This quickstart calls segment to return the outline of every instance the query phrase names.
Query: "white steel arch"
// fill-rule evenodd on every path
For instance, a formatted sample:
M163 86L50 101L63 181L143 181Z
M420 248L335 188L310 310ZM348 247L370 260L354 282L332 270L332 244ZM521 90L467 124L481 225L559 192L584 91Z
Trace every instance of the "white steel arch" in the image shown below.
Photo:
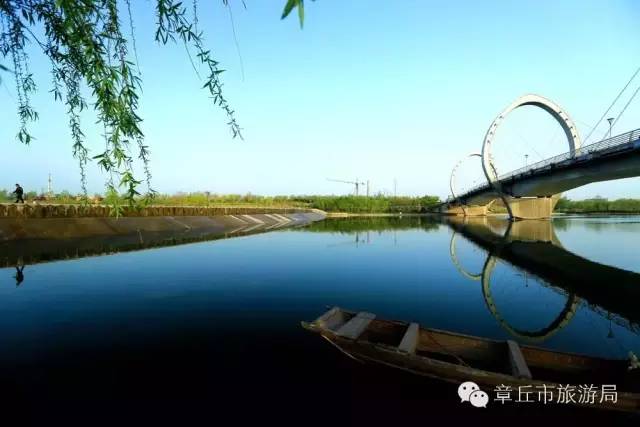
M516 99L499 114L492 123L487 132L483 142L481 155L482 159L482 168L488 183L498 192L509 212L509 216L513 218L511 209L500 184L498 174L491 155L491 146L499 126L509 113L518 108L524 106L535 106L540 108L547 112L560 124L566 136L572 158L576 151L580 149L581 145L581 140L577 128L575 124L568 114L556 104L552 101L539 95L531 94L527 94Z
M470 153L465 157L458 161L452 170L450 178L450 188L451 194L454 200L458 200L458 196L456 193L456 184L455 179L457 171L457 170L462 163L468 158L475 157L481 157L483 156L479 153Z

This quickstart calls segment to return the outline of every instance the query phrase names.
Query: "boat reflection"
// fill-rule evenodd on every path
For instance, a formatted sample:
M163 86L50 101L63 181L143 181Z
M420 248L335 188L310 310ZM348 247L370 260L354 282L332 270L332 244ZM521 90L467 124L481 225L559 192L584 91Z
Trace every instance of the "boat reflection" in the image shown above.
M474 218L450 217L446 221L452 230L450 245L451 260L461 275L469 280L480 283L484 299L488 309L506 331L521 340L538 342L546 340L570 323L582 301L591 309L611 321L636 333L640 332L640 312L636 309L640 294L640 274L588 260L565 249L556 235L552 221L508 221L495 217ZM499 312L492 294L492 276L499 260L522 272L525 279L534 278L540 284L565 297L566 302L556 318L545 327L534 331L524 330L511 326ZM486 256L481 272L467 272L461 264L456 253L456 240L459 235L484 251Z

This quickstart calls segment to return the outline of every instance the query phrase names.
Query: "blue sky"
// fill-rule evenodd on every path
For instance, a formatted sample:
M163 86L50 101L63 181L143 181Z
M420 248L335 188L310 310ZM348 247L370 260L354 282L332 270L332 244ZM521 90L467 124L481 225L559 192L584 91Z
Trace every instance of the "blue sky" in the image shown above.
M634 1L450 1L323 1L307 2L305 28L300 30L296 15L284 21L279 20L284 0L258 1L246 0L246 11L238 1L231 1L239 50L235 46L229 13L220 1L200 1L200 20L209 46L227 71L223 74L226 94L244 131L245 141L232 140L224 115L207 98L182 46L157 46L153 39L155 20L152 1L133 1L133 14L144 91L141 106L146 142L150 145L154 188L160 192L193 191L266 194L347 194L352 188L326 178L370 180L373 191L392 192L395 178L399 194L447 196L450 168L467 153L480 150L484 134L497 113L521 94L537 93L556 101L575 119L583 139L640 63L640 4ZM47 173L52 172L55 190L79 191L79 170L73 157L64 107L52 101L48 60L33 50L32 69L40 89L33 102L42 119L31 128L37 140L28 148L17 142L16 94L10 76L4 76L0 93L1 189L20 181L27 190L46 188ZM496 142L495 155L500 172L523 166L525 153L529 162L568 150L555 122L543 113L525 107L509 117ZM640 197L640 178L589 185L569 192L568 197ZM614 134L640 127L640 96L617 123ZM459 179L461 188L483 179L479 162L465 161ZM103 143L91 113L82 118L93 154L99 153ZM90 192L102 191L105 179L95 164L88 175ZM593 136L591 143L608 131L605 122ZM615 117L631 93L612 112Z

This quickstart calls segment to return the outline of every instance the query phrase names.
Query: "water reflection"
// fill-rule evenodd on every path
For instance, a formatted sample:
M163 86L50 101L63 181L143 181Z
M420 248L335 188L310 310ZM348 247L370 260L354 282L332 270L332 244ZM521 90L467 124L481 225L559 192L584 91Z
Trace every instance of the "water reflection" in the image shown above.
M306 227L305 230L313 232L326 232L351 236L350 239L327 245L328 248L344 246L353 246L357 248L370 245L375 241L375 234L380 235L387 232L392 233L394 246L398 246L398 231L421 229L425 231L433 231L437 230L439 226L439 222L432 217L415 216L403 217L358 217L336 218L314 223Z
M373 217L356 217L338 218L330 219L313 223L305 227L305 231L316 232L327 232L341 234L349 234L383 232L421 229L425 231L436 231L441 223L439 217L433 216L416 216L394 217Z
M397 245L396 231L404 229L421 229L428 232L437 231L444 223L451 229L449 256L454 267L461 276L477 285L487 309L507 333L522 342L540 343L547 340L571 323L582 306L609 322L609 327L606 336L611 339L615 336L611 325L615 324L634 334L640 334L640 314L636 303L640 298L640 274L590 260L565 249L556 232L571 227L571 218L552 221L523 221L511 222L499 217L434 217L399 218L353 218L329 220L311 225L305 230L351 235L353 239L328 245L328 247L347 245L358 247L375 241L369 234L394 232L394 245ZM467 269L459 256L458 249L461 240L470 243L482 253L481 268ZM530 324L526 327L509 320L510 315Z
M14 277L16 281L16 287L20 286L24 280L24 271L25 265L16 265L15 268L16 269L16 273Z
M582 301L593 311L624 328L636 333L640 331L640 315L636 303L640 295L640 274L591 261L565 249L555 233L553 221L524 221L512 222L493 217L477 218L463 218L453 217L446 220L452 231L450 254L453 263L462 276L472 281L481 282L482 292L487 307L503 328L513 336L525 341L544 341L566 326L574 317ZM533 277L536 283L562 296L566 301L559 313L547 326L531 331L512 326L501 313L492 293L492 279L498 262L504 262L521 273L527 287ZM456 238L458 234L485 251L486 258L481 272L468 272L460 264L456 251ZM608 337L613 338L613 332L610 326ZM561 226L567 226L564 220Z
M451 259L455 267L460 274L466 278L472 281L478 281L482 280L483 272L475 273L468 272L461 264L462 263L458 260L456 248L456 238L459 234L454 230L452 233L450 242L449 247L449 251Z
M378 314L380 318L403 319L434 328L499 340L511 338L505 324L525 336L543 335L565 319L571 295L582 301L568 324L538 345L550 349L607 358L626 358L630 349L640 355L640 336L628 327L638 323L638 274L605 265L615 255L614 244L629 252L637 245L638 226L624 234L610 233L596 251L586 244L596 233L579 225L584 219L568 220L569 233L558 227L522 231L526 223L512 224L491 217L485 223L461 222L446 223L439 217L331 219L308 227L223 240L40 264L32 262L40 254L61 254L67 243L0 246L0 278L6 286L0 286L0 388L16 395L3 400L7 408L28 408L22 412L50 418L51 411L79 407L93 416L108 407L138 406L146 398L148 413L158 415L157 408L180 408L180 416L216 401L220 411L235 417L251 404L262 419L281 419L285 412L299 423L328 395L355 408L370 407L387 408L390 420L397 412L448 409L452 415L462 407L442 383L426 384L422 378L407 378L357 365L299 327L299 320L314 318L330 304ZM89 253L107 241L99 240L68 248L70 255ZM18 256L23 255L24 263L24 283L17 289L13 286ZM615 264L623 268L637 268L636 259L625 258ZM489 295L502 322L497 321L482 295ZM411 393L380 393L380 390L411 390ZM483 291L483 278L489 278L488 293ZM592 262L606 254L604 263ZM132 236L132 248L140 237ZM281 402L289 402L283 413Z
M270 235L277 241L281 259L293 260L284 267L275 268L276 262L269 262L268 270L278 274L279 284L284 280L296 281L293 271L300 271L306 281L315 274L314 280L323 292L340 284L333 293L348 301L345 306L372 310L371 304L384 303L402 316L425 316L425 320L443 328L489 335L495 332L486 324L475 324L478 318L489 313L497 322L492 329L501 329L520 341L540 343L549 339L575 320L581 306L591 313L578 322L583 329L586 321L599 320L601 325L608 324L608 330L601 335L614 338L614 324L634 334L640 334L640 312L637 308L640 292L640 274L590 260L565 249L556 231L568 241L581 235L578 229L568 235L566 229L595 220L570 218L553 221L525 221L511 222L497 217L475 218L416 216L403 218L375 217L333 219L315 223L297 231L287 231ZM0 246L5 261L13 260L7 273L20 287L24 280L23 254L31 247ZM164 246L216 238L221 236L198 235L180 239L145 239L145 244L117 245L120 251L143 247ZM73 245L73 241L37 246L38 261L59 258L61 245ZM76 257L105 251L103 238L76 248ZM470 244L480 252L477 267L467 268L463 246ZM459 291L452 284L459 276L473 285ZM461 307L476 312L464 321L455 317ZM394 293L397 303L392 304L390 299L376 299L379 291ZM237 245L248 247L260 246L261 239L253 238ZM201 265L192 266L192 275L207 277ZM298 245L309 245L309 251L301 251L299 246L287 246L299 239ZM245 229L224 236L251 234ZM322 242L325 253L314 247L314 242ZM236 263L246 259L244 253L232 259ZM252 263L242 267L248 271L259 268ZM165 252L148 255L153 260ZM185 246L178 254L191 253ZM265 275L260 275L258 283L266 282ZM313 258L304 258L305 253L314 254ZM323 304L334 303L331 296ZM358 253L350 252L350 248L358 248ZM428 299L419 299L420 292ZM266 253L276 252L271 247Z
M187 226L183 229L175 230L171 229L158 231L151 229L119 234L96 235L88 237L66 238L63 233L59 236L47 238L12 239L4 240L0 239L0 268L11 267L20 264L24 259L29 264L81 258L97 255L104 255L122 252L128 252L200 242L226 239L234 237L253 235L276 229L284 226L282 222L275 223L271 220L257 223L251 221L230 229L218 225L195 227ZM299 218L290 213L287 226L293 227L302 225L308 222L307 218ZM23 270L18 269L20 276Z
M371 240L370 231L362 232L356 231L353 238L343 241L336 243L328 244L327 247L350 246L361 247L359 246L371 244Z

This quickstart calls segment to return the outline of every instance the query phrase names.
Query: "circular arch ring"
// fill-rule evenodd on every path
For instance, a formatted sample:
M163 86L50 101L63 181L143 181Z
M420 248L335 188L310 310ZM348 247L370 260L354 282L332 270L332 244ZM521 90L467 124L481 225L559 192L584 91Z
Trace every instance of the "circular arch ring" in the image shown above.
M496 117L486 133L482 147L481 158L482 156L482 168L488 183L498 192L505 203L511 217L513 217L511 210L500 185L497 171L495 167L491 153L491 145L495 137L498 127L509 113L518 108L524 106L536 106L548 112L560 125L564 129L572 158L581 146L581 141L577 128L569 115L556 104L550 100L539 95L531 94L527 94L518 98L509 105Z
M537 331L526 331L517 329L509 325L503 317L499 313L491 295L490 286L490 281L493 269L495 268L497 262L497 258L491 254L488 258L483 269L482 278L482 291L485 302L492 315L496 318L503 328L513 336L517 338L531 342L541 342L549 338L562 329L572 320L579 306L580 300L574 293L568 294L567 302L555 320L545 327Z
M466 278L472 281L480 281L482 278L482 273L478 273L474 274L466 271L462 266L457 258L456 253L456 248L455 243L457 232L453 230L451 239L450 244L450 256L452 261L458 272Z
M456 194L455 185L455 178L457 170L462 163L467 159L473 157L482 157L482 153L471 153L466 156L458 161L453 168L451 173L450 180L450 188L451 194L454 200L458 200L460 202L458 199L458 195Z

